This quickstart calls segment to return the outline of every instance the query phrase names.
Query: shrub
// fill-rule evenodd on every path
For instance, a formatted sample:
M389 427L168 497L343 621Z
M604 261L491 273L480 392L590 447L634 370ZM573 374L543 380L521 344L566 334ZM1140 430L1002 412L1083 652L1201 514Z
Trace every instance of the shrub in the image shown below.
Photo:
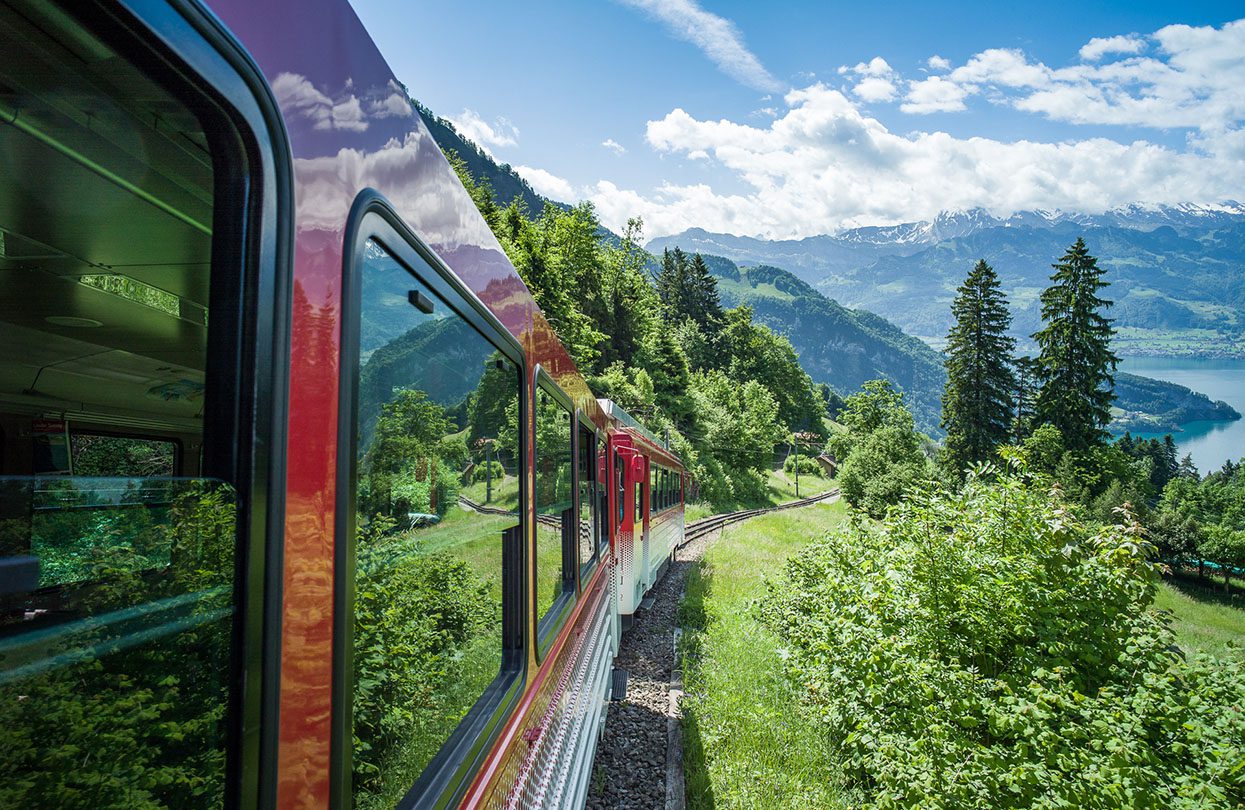
M815 459L802 455L799 459L799 471L801 475L823 475L821 466ZM794 455L790 454L784 461L783 468L786 473L790 474L794 474L796 467L796 461Z
M496 461L490 461L486 463L480 462L473 470L472 477L474 482L482 482L488 480L490 467L491 469L491 476L494 483L498 483L505 477L505 470L501 463Z
M1245 799L1241 752L1245 737L1245 674L1213 659L1181 656L1164 618L1149 609L1158 584L1152 546L1131 514L1122 513L1123 524L1091 528L1070 512L1058 490L1044 491L1015 475L1001 475L988 483L975 472L958 494L937 486L911 494L883 523L857 519L788 561L785 580L770 584L759 614L788 644L788 672L808 697L808 708L821 720L850 778L866 791L869 807L1191 808L1239 806Z

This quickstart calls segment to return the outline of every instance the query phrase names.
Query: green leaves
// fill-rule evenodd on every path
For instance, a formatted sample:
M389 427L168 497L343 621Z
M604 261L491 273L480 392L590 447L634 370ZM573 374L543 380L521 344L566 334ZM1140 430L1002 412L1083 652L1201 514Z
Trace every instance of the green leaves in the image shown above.
M869 807L1096 807L1183 808L1236 806L1245 800L1245 783L1237 771L1245 738L1245 674L1212 659L1172 653L1173 637L1164 619L1150 609L1157 581L1153 546L1130 512L1119 514L1121 525L1096 526L1083 523L1064 504L1059 492L989 468L970 475L960 493L933 486L912 493L881 522L855 520L791 559L757 610L789 650L786 667L793 683L807 686L807 709L819 718L853 782L866 792Z

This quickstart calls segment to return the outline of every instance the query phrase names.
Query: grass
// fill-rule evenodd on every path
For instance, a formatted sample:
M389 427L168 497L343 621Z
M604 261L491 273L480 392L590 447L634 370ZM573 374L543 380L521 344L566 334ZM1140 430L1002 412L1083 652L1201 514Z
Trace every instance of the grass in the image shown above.
M831 808L847 806L835 777L837 767L815 722L803 715L799 695L784 676L778 640L753 617L752 604L764 591L765 577L780 576L784 560L846 517L844 503L824 504L756 518L728 528L689 575L679 616L685 632L682 648L686 695L684 699L685 767L689 808Z
M1204 652L1222 658L1245 662L1245 588L1234 586L1231 591L1224 592L1222 581L1199 580L1196 576L1176 576L1165 579L1155 600L1155 608L1170 611L1172 627L1177 636L1177 642L1183 649Z
M779 469L770 471L767 477L764 498L724 503L713 503L702 501L688 503L685 508L685 520L689 522L716 514L744 509L761 508L778 505L797 499L794 475ZM825 492L835 486L834 478L801 474L799 482L799 498L805 498Z

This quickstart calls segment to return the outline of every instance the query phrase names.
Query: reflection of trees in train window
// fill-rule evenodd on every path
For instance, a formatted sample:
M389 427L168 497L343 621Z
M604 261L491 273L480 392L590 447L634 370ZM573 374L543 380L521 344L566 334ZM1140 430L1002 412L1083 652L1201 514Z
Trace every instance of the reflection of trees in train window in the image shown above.
M361 347L357 428L357 515L353 659L353 794L358 807L394 806L412 785L500 671L502 656L502 530L515 524L519 490L518 443L508 417L519 413L519 369L466 321L375 242L369 242L361 268L362 320L366 334ZM409 290L418 290L435 304L429 315L408 304Z
M176 475L177 446L174 441L169 440L107 435L70 431L70 450L74 476L134 476L138 477L171 476Z
M0 396L5 424L13 427L0 468L0 767L0 807L209 808L225 805L226 713L233 682L234 576L240 549L235 492L221 479L176 479L176 447L169 441L76 433L48 465L49 425L102 424L138 434L170 432L198 441L206 403L228 407L210 359L207 302L219 295L225 306L212 328L232 328L227 290L236 288L242 268L212 246L240 233L248 168L221 144L243 140L212 104L168 73L153 82L137 62L94 36L56 4L17 0L0 4L0 165Z
M537 617L543 617L563 591L566 578L563 570L562 527L563 515L572 509L573 493L572 489L571 414L541 388L537 388L536 405L535 505L537 514L536 535L536 579Z
M596 439L593 431L579 427L578 488L577 508L579 528L577 536L578 544L578 559L581 566L581 579L587 577L595 564L594 521L594 510L596 502Z

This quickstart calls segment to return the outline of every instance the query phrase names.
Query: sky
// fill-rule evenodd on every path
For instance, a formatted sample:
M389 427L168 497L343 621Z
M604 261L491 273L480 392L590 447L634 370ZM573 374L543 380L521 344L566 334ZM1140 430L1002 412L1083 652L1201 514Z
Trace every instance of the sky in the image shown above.
M529 181L539 193L566 202L592 201L605 225L619 232L630 217L642 217L646 239L692 228L773 239L800 238L858 226L927 220L941 211L983 207L998 216L1036 208L1095 213L1129 203L1245 201L1245 8L1238 2L1018 3L810 2L719 0L457 0L351 0L399 80L417 99Z

